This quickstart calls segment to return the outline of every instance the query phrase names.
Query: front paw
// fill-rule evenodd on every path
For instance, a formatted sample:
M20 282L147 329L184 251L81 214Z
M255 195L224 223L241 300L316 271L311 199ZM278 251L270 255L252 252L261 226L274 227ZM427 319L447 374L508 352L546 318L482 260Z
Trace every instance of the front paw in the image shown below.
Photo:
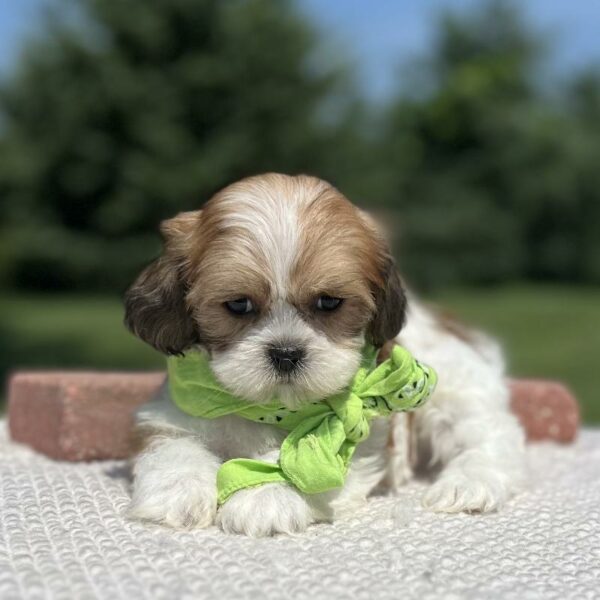
M432 511L452 513L463 512L488 512L499 509L506 501L509 495L506 485L500 476L492 472L485 472L478 475L467 475L460 471L444 472L438 480L427 491L422 502L425 508Z
M151 486L142 482L135 486L132 501L127 513L128 517L137 520L148 521L178 529L204 528L213 525L217 507L216 492L215 486L207 486L206 482L195 480L191 478L183 478L168 485Z
M261 537L273 535L279 533L295 533L304 531L313 520L310 508L302 496L293 488L286 484L266 484L255 487L241 490L232 495L220 509L217 516L217 522L226 533L239 533L254 537Z

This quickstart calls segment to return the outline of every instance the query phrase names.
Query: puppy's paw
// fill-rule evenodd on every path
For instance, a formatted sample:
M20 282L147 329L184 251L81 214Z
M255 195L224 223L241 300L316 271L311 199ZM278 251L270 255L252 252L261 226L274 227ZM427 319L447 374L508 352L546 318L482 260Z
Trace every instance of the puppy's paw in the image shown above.
M304 531L313 520L310 508L304 498L293 488L286 484L266 484L257 487L241 490L232 495L220 509L217 516L217 522L226 533L239 533L254 537L261 537L273 535L279 533L295 533Z
M205 482L199 481L192 478L186 478L152 490L142 485L136 486L127 516L132 519L152 522L178 529L187 529L208 527L214 523L217 507L216 490L214 486L206 486Z
M509 496L507 488L501 476L491 471L483 472L478 475L467 475L459 470L443 472L441 476L429 489L425 494L422 503L425 508L432 511L453 513L462 512L488 512L499 509L505 503Z

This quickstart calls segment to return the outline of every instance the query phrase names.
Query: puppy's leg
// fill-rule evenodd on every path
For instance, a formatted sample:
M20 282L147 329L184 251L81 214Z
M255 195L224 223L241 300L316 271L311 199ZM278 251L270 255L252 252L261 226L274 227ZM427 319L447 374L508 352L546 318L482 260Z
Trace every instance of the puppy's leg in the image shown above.
M524 445L523 434L515 419L508 411L508 392L502 380L479 371L472 379L467 378L457 387L442 383L430 404L417 413L417 432L421 446L426 443L430 448L431 462L440 464L442 469L437 480L425 494L423 504L431 510L449 512L470 511L489 511L499 508L515 493L521 489L524 481Z
M134 476L132 500L128 513L131 518L150 521L177 528L207 527L213 523L217 508L216 489L216 475L220 462L198 439L188 435L170 437L167 435L154 438L137 458L134 467Z
M487 511L499 508L513 495L523 487L525 476L524 435L509 407L509 394L504 377L504 368L501 350L490 340L478 334L461 338L443 327L432 313L413 301L409 314L408 322L400 337L400 343L404 343L417 357L435 368L438 374L438 385L430 400L414 413L419 452L430 455L430 465L436 464L442 467L438 479L426 493L422 503L431 510L451 512L466 511Z
M271 483L241 490L233 494L220 508L217 517L217 522L225 532L245 534L254 537L262 537L282 533L294 533L304 531L314 519L311 509L304 496L292 486L287 484ZM274 450L254 458L268 462L277 462L280 450Z

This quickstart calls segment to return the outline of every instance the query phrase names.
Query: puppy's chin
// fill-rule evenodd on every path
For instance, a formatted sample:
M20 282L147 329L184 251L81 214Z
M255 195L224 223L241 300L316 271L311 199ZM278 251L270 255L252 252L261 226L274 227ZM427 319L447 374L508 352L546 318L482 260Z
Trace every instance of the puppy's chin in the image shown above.
M239 342L226 350L213 352L211 365L216 377L227 390L251 403L262 404L276 401L292 409L306 403L321 400L340 391L350 383L361 362L361 349L364 341L362 336L348 341L343 345L333 344L323 336L313 334L309 344L305 344L306 356L301 366L289 375L279 375L269 360L262 340L257 340L255 335Z

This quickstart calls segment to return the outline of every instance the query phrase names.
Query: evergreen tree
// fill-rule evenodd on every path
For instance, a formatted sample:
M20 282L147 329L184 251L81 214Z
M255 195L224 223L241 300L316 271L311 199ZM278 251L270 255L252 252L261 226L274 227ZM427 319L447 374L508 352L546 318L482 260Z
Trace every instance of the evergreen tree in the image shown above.
M14 77L4 85L0 98L2 133L0 140L0 194L2 209L0 274L18 285L42 287L124 287L139 267L158 247L157 222L180 211L197 207L219 188L243 176L269 170L293 172L308 171L330 176L331 155L341 151L346 134L334 123L325 124L320 114L341 80L340 73L322 73L310 65L317 39L290 3L264 0L80 0L81 15L68 21L58 20L30 50Z
M396 100L388 115L384 151L391 163L396 165L395 178L390 181L386 205L401 208L405 225L401 259L414 280L426 286L455 282L489 282L521 278L570 280L587 277L580 268L585 251L579 242L581 228L591 226L583 217L584 194L577 183L585 137L569 113L539 93L536 75L544 47L513 7L505 2L490 2L474 13L445 16L441 21L438 36L426 66L427 78L420 77L421 86ZM598 193L589 186L590 204L598 204ZM594 217L595 229L600 221Z

